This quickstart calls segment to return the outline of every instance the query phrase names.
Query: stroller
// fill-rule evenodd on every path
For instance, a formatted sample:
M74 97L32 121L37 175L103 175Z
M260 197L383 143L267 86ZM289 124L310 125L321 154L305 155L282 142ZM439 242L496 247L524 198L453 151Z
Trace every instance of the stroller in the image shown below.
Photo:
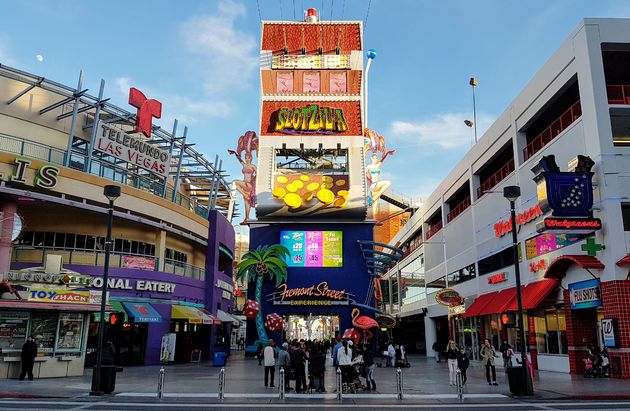
M348 393L354 393L362 391L365 389L359 377L363 374L363 365L364 365L362 356L359 355L353 359L352 364L350 368L348 368L348 373L345 380L346 382L343 383L343 392Z

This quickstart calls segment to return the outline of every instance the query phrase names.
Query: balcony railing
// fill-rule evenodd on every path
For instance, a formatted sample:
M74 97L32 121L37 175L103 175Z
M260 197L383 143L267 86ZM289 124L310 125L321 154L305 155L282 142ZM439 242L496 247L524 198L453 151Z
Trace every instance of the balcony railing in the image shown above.
M477 188L477 199L483 196L484 192L490 190L498 184L514 171L515 167L514 159L510 159L509 161L486 180Z
M112 163L93 157L89 173L107 179L131 186L135 188L149 192L159 197L165 198L170 201L172 197L173 187L168 184L164 197L164 183L154 180ZM54 164L63 166L66 152L63 150L0 133L0 151L8 152L23 156L48 162ZM199 204L193 199L178 192L173 202L191 211L204 218L208 218L208 208L204 205ZM86 155L78 151L72 151L70 167L83 171L85 167Z
M11 261L21 263L33 263L44 264L46 259L47 254L61 255L65 264L100 266L104 265L105 251L81 250L55 250L44 248L22 247L14 246ZM161 272L174 274L194 279L205 280L205 268L199 267L169 259L164 259L164 268ZM159 259L153 256L139 255L124 253L111 252L110 257L110 267L128 268L125 263L125 257L142 257L154 260L152 271L159 271Z
M460 203L451 210L447 215L447 222L451 221L460 214L468 208L471 204L471 200L470 196L468 196Z
M580 100L576 102L548 127L531 141L527 145L523 150L524 161L528 160L563 131L578 119L582 114Z
M440 221L434 225L427 231L426 236L426 240L430 239L435 234L442 229L443 225L442 221Z
M617 104L630 105L630 85L607 85L607 89L608 103L611 104Z

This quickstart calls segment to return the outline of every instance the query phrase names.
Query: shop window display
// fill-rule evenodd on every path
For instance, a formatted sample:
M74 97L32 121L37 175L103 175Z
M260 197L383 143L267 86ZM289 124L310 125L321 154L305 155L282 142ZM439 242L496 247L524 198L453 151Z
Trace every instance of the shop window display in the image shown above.
M57 329L58 317L57 313L41 312L34 312L31 316L31 325L29 335L33 335L38 347L38 353L43 353L47 355L52 355L55 347L55 338Z
M19 352L26 339L29 317L29 313L25 312L17 312L7 311L5 312L0 312L0 349L2 353L13 352Z
M83 313L60 313L59 320L57 344L56 351L66 351L70 352L75 351L80 351L83 331Z
M568 350L566 330L566 321L565 314L562 307L548 307L534 310L532 315L534 318L536 346L538 353L545 354L555 354L564 355L568 354Z

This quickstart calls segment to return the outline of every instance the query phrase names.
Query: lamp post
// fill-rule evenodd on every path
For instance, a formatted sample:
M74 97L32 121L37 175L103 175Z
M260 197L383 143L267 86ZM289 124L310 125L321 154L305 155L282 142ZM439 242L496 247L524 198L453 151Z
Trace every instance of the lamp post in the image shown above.
M473 111L473 120L472 124L474 127L474 135L475 143L477 143L477 127L476 110L476 106L475 89L478 84L478 82L476 78L475 77L471 77L469 81L469 85L470 85L472 89Z
M529 373L527 365L526 346L523 318L523 311L521 291L520 270L518 256L518 248L516 228L515 201L521 195L520 186L506 186L503 190L504 197L510 202L511 228L513 244L513 254L515 274L515 282L518 310L518 318L519 338L521 342L521 360L523 376L523 386L521 391L523 395L533 395L533 386L530 382Z
M120 186L114 185L106 185L104 188L104 195L109 201L108 215L107 232L105 246L105 257L103 269L103 277L101 302L99 328L98 337L96 366L94 370L90 395L102 395L103 393L100 389L100 383L104 332L105 320L105 310L106 304L109 263L111 247L111 241L113 220L114 202L121 194L121 190Z
M364 116L363 127L367 129L368 113L368 78L369 72L371 65L372 60L376 59L377 54L374 49L369 49L367 53L367 57L368 59L364 75L365 76L364 93L364 105L363 110Z

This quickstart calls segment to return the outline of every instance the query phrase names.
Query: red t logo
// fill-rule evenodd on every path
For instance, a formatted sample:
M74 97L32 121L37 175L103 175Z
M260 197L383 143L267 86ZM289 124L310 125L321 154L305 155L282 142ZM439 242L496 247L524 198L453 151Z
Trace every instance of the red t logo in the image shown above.
M145 136L150 137L152 130L152 117L159 118L161 117L162 104L158 101L154 99L147 99L145 95L139 90L132 87L129 94L129 104L137 108L136 123L135 132L142 132Z

